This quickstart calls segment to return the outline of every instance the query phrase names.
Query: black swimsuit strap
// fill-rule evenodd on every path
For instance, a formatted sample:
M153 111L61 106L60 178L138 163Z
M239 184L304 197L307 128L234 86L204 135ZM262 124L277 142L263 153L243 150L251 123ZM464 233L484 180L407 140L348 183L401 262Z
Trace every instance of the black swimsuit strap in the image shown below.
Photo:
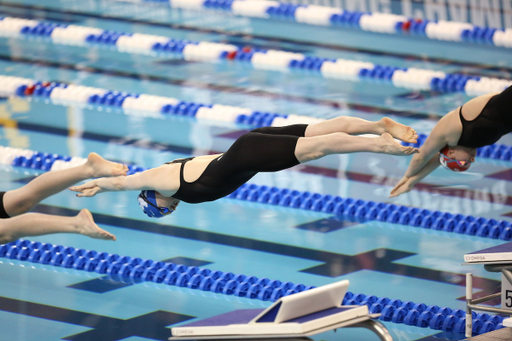
M195 158L196 157L189 157L187 158L182 158L173 160L169 162L164 163L166 164L170 164L181 163L185 163Z
M467 121L463 116L462 111L462 107L464 106L461 106L459 110L459 115L462 122L467 122Z
M190 161L196 157L187 157L189 158L184 158L176 159L166 163L164 164L174 164L179 163L181 164L180 169L180 188L182 187L181 184L186 183L184 179L184 167L187 162Z
M180 184L181 184L185 183L184 176L184 167L187 161L188 162L189 160L186 161L181 163L180 174Z
M180 191L182 191L185 183L184 177L183 172L184 174L184 164L193 159L193 157L189 157L191 158L184 158L178 159L165 163L167 165L172 164L176 164L180 163L181 164L180 169L180 173L179 177L180 185L178 190L173 196L173 198L180 200L182 200L180 195Z

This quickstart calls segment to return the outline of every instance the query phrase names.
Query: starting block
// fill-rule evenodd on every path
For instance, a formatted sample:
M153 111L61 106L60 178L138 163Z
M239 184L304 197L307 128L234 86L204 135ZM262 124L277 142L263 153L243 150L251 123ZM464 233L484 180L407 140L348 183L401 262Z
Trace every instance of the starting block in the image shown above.
M512 315L512 242L469 253L464 256L465 263L462 265L475 264L479 264L483 265L485 270L489 272L501 272L502 276L502 285L501 292L482 297L477 299L473 299L473 277L471 273L466 273L466 329L465 336L475 340L479 337L471 338L473 326L472 323L472 311L476 310L508 315ZM497 308L488 306L481 305L481 303L491 300L501 298L502 304L501 308ZM503 325L507 327L512 327L512 318L503 320ZM511 331L496 331L497 334L508 333Z
M381 315L379 314L370 314L366 305L360 306L340 306L349 285L348 279L338 282L281 298L265 309L247 309L237 310L180 326L171 329L172 335L168 340L223 340L272 339L279 340L283 339L308 340L306 337L334 329L352 327L361 327L369 329L376 333L382 341L393 341L387 329L380 323L372 319Z

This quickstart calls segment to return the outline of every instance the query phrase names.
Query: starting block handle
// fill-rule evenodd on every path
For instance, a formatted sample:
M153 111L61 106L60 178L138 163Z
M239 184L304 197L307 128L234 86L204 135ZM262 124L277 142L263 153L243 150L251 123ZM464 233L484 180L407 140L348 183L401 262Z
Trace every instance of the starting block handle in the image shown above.
M468 306L470 305L473 298L473 277L471 273L467 273L466 276L466 301L467 305L466 314L466 321L465 336L467 337L471 337L472 335L472 311L470 307Z
M508 281L511 285L512 283L512 272L511 274L510 270L506 269L502 269L502 273Z

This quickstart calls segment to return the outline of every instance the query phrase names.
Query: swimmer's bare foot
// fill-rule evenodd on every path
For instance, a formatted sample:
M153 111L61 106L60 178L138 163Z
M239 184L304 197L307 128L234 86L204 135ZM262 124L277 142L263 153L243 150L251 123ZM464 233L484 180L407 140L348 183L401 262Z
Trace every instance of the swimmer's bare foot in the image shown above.
M102 229L95 224L93 217L90 211L86 209L82 209L76 217L77 218L76 223L76 227L79 233L96 239L111 240L115 241L116 237L112 234Z
M384 130L384 131L390 134L394 137L405 142L412 143L417 143L418 135L414 129L408 126L399 123L387 117L383 117L378 123Z
M90 175L91 178L102 177L106 177L126 175L129 168L126 165L106 160L102 157L96 153L89 153L87 161L85 166L89 167Z
M379 138L381 145L382 149L382 153L393 155L402 155L404 156L413 154L418 152L418 149L411 146L406 147L396 142L392 136L388 133L383 133Z

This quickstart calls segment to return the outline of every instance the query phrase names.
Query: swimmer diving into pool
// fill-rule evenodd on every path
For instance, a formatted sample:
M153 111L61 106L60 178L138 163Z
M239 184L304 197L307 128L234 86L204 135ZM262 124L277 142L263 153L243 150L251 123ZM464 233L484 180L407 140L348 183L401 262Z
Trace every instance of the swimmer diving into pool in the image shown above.
M116 240L115 236L99 227L95 224L91 213L86 209L81 210L76 216L72 217L35 213L27 213L40 202L48 197L64 190L70 186L84 180L91 178L126 175L128 167L122 164L108 161L95 153L90 153L85 164L66 169L47 172L38 176L27 184L19 188L5 192L0 192L0 244L5 244L23 237L43 235L57 233L72 233L81 234L93 238L107 240Z
M84 184L69 188L77 192L79 197L91 197L99 193L110 191L142 190L138 197L139 204L149 217L162 217L173 212L181 200L188 203L198 203L216 200L231 193L259 172L273 172L285 169L332 154L339 154L359 152L369 152L396 155L410 155L417 152L417 148L400 146L393 138L414 143L418 136L413 129L387 118L374 122L352 117L340 117L310 125L300 124L281 127L268 127L255 129L239 137L225 153L174 160L161 166L134 175L95 179ZM375 134L380 136L375 138L359 136L353 136L359 134Z
M466 171L475 160L477 149L495 143L504 135L512 132L512 86L500 93L491 93L477 97L469 101L462 106L448 113L437 123L424 143L420 148L418 153L414 155L405 174L391 192L390 197L395 197L408 192L420 181L437 168L440 164L451 170L459 172Z

